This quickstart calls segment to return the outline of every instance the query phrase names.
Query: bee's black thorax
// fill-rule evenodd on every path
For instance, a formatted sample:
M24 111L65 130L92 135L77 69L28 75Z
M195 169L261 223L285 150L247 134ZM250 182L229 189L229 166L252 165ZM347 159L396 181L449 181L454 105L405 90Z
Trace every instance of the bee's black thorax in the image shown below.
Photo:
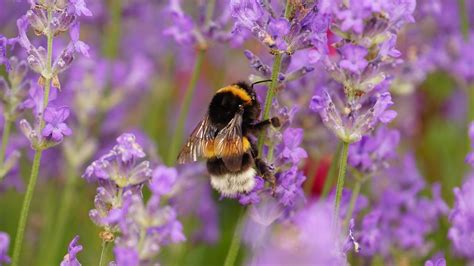
M242 126L243 134L246 135L246 128L251 124L258 120L261 110L259 102L257 101L255 91L247 84L243 82L239 82L239 83L222 88L215 94L210 103L208 113L212 123L219 129L221 129L226 126L229 122L239 110L239 106L244 106L244 110L242 116Z

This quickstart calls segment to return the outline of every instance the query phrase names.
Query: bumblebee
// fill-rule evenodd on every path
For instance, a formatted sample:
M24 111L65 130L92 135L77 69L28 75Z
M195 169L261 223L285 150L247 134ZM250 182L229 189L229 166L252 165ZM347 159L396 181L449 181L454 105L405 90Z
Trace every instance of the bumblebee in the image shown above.
M225 196L233 196L237 194L251 191L256 183L255 177L257 173L274 185L273 169L258 157L258 150L251 137L271 126L280 127L280 120L276 117L267 120L259 121L261 106L257 99L254 88L255 82L250 86L244 82L239 82L225 87L218 90L211 100L207 113L193 131L185 145L178 156L178 163L182 164L196 161L200 158L205 158L207 162L207 169L209 173L212 187Z

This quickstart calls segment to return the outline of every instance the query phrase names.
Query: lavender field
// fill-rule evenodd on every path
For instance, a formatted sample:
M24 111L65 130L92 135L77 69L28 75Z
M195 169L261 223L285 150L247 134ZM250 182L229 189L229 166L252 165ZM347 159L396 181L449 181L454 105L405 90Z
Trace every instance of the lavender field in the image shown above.
M431 266L460 265L474 266L474 0L0 0L0 265L122 266L175 265L325 266L356 265Z

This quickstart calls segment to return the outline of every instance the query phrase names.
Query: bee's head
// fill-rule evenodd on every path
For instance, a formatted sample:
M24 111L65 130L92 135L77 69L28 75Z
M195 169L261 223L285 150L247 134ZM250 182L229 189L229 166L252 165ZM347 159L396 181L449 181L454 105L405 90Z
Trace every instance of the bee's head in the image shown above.
M238 82L235 85L239 87L245 91L246 91L249 96L251 97L251 101L254 102L258 101L257 100L256 93L252 85L250 85L246 82L242 81Z

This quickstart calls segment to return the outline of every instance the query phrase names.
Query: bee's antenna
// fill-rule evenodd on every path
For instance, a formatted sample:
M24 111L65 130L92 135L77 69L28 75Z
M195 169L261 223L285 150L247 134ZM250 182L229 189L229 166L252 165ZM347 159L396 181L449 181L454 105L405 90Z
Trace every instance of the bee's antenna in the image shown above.
M273 81L270 79L266 79L268 80L263 80L257 81L251 84L251 87L253 90L254 86L255 85L262 83L269 82Z

